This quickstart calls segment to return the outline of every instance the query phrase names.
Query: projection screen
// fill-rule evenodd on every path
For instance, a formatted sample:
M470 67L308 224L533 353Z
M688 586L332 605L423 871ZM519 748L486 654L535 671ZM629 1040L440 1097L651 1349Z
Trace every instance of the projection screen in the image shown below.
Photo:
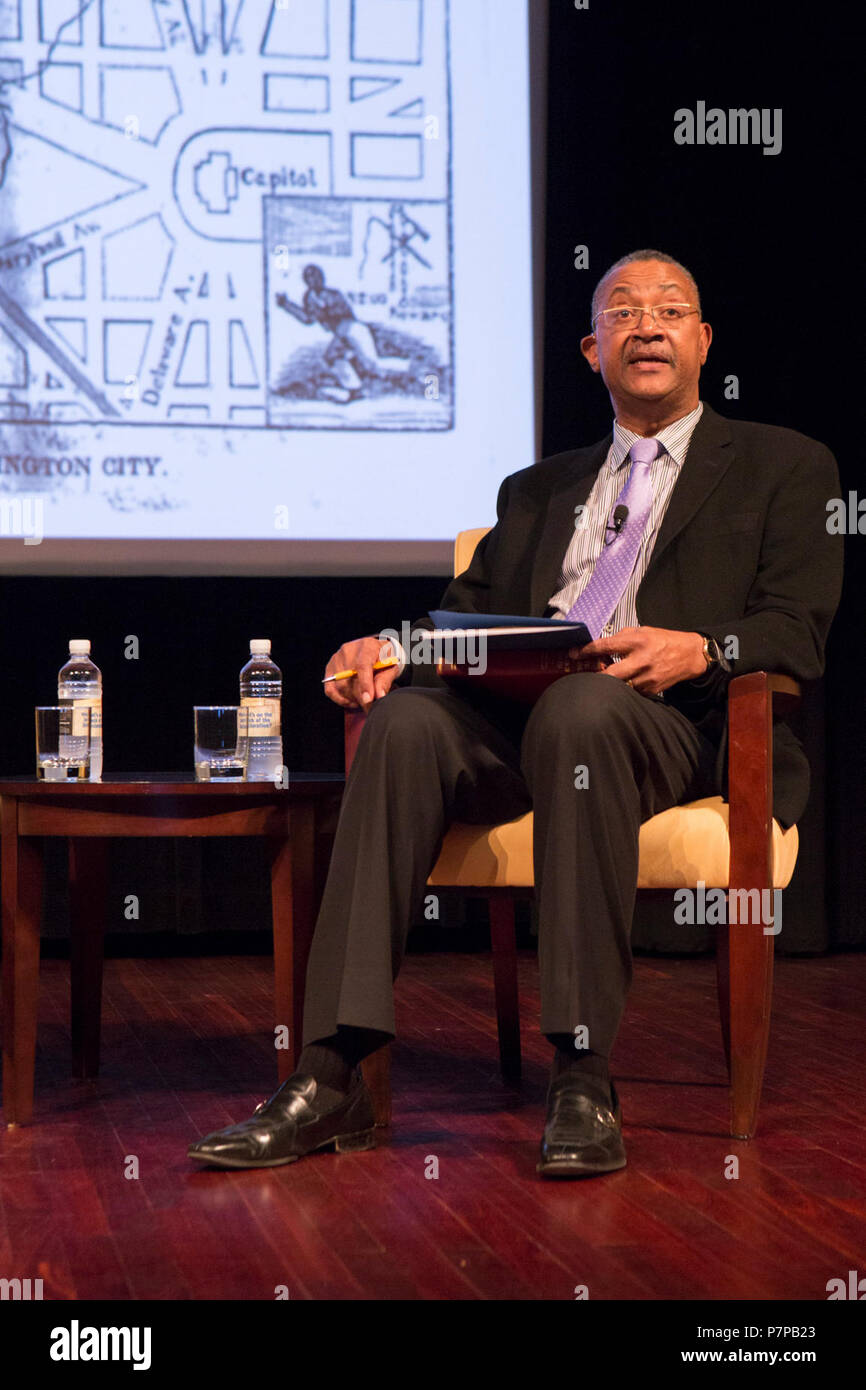
M533 259L532 95L538 136L543 36L531 39L526 0L0 0L0 568L8 573L416 573L448 571L455 531L492 522L500 479L535 459L539 262ZM536 250L542 197L535 165Z

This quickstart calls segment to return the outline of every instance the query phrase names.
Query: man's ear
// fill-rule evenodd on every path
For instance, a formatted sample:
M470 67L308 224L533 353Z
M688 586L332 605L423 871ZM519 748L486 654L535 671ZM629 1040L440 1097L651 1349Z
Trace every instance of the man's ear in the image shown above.
M594 372L599 372L600 368L598 356L597 343L595 335L591 333L581 339L580 346L581 351Z
M705 362L712 339L712 330L709 323L702 323L701 328L701 338L700 359L702 366Z

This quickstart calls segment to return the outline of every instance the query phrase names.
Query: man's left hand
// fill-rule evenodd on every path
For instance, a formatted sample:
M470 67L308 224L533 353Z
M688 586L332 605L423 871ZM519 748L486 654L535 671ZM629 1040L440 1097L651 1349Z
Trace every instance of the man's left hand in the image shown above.
M610 663L600 667L606 674L625 681L642 694L655 695L682 681L696 678L706 671L707 663L703 653L703 636L698 633L639 626L623 628L614 635L571 650L569 655L588 662L593 658ZM613 656L621 657L619 661L610 661Z

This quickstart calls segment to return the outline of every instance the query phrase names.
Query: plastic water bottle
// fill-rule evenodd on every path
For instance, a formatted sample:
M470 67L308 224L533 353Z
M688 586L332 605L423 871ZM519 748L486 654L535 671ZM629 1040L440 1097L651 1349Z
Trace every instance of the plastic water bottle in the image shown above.
M247 711L249 752L247 780L279 783L282 777L283 757L281 730L281 708L282 678L280 670L270 657L271 643L270 639L253 639L250 643L250 659L240 672L240 705Z
M90 658L91 642L86 639L72 639L69 643L69 659L61 668L58 674L58 703L72 703L74 707L91 706L91 748L90 781L101 781L103 761L102 718L102 674Z

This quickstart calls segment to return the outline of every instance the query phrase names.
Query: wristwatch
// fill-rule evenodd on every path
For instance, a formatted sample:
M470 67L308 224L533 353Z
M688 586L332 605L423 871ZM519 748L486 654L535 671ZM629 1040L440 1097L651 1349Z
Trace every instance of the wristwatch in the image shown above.
M712 666L718 666L723 670L730 672L732 667L724 655L718 642L714 637L700 633L703 637L703 653L708 669Z

